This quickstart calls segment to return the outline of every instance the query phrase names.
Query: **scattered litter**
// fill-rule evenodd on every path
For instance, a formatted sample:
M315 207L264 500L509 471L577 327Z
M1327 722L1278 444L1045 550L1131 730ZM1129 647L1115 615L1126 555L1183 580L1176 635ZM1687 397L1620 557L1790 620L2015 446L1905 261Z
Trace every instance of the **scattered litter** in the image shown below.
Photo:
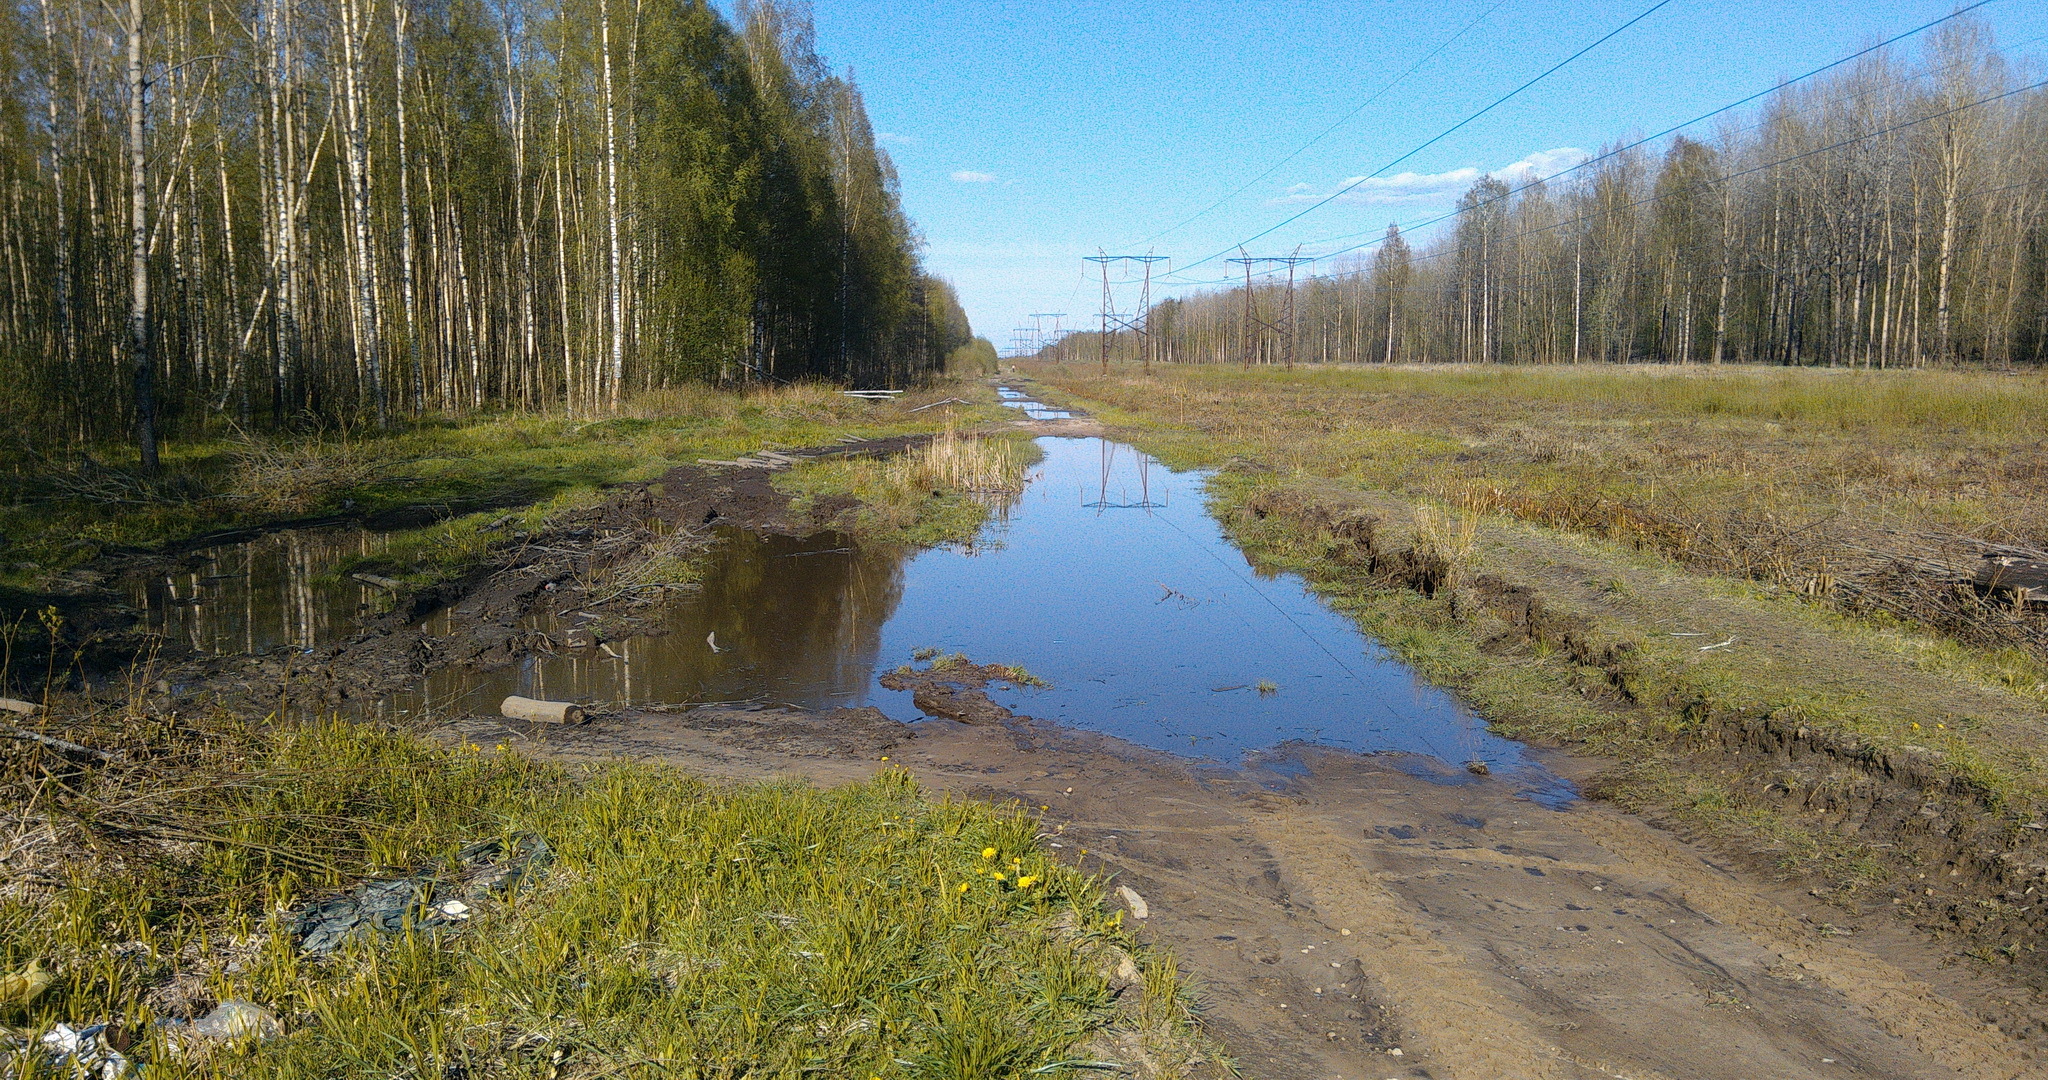
M622 655L613 649L609 643L601 641L598 644L599 649L609 657L615 659L624 659Z
M1211 688L1212 692L1221 693L1234 691L1248 688L1250 684L1238 684L1235 685Z
M1735 643L1738 639L1732 636L1725 641L1711 645L1700 647L1699 651L1709 651L1726 647Z
M41 706L30 702L10 698L0 697L0 711L5 711L32 716L38 714L41 710Z
M843 396L861 398L869 400L892 401L898 395L905 392L901 390L847 390L839 392Z
M199 1040L222 1041L246 1038L263 1039L275 1038L283 1034L283 1024L271 1010L246 1001L231 1000L220 1002L209 1014L192 1021L167 1020L158 1022L172 1046L189 1045Z
M715 630L706 635L706 643L714 654L721 653L724 651L718 644L715 639Z
M54 975L42 965L42 961L38 958L19 971L0 979L0 1007L10 1011L24 1010L54 982Z
M1466 762L1464 766L1467 771L1473 774L1483 776L1490 775L1490 766L1484 760L1472 760Z
M941 405L956 404L967 405L972 403L956 397L951 397L913 408L909 411L913 413Z
M353 572L348 575L352 580L391 592L397 592L403 590L403 582L384 576L363 572Z
M1123 900L1135 919L1143 920L1149 917L1149 906L1143 897L1132 887L1119 885L1117 889L1118 894Z
M293 915L293 931L304 953L322 954L331 952L347 937L363 927L391 935L412 931L433 931L473 917L473 908L460 897L472 900L488 894L510 891L551 859L551 850L538 837L525 837L509 848L495 840L468 845L456 855L461 868L453 882L434 872L364 883L352 892L310 904Z
M61 1073L69 1076L99 1080L120 1080L133 1068L133 1064L111 1041L119 1033L105 1023L76 1028L59 1022L39 1038L35 1044Z

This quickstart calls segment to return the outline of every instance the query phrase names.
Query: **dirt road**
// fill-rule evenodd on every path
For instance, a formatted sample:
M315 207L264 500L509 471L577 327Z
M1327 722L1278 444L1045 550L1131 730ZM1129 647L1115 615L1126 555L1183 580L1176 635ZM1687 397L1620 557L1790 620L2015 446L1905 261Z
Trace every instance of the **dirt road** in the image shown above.
M1028 722L897 724L870 710L817 715L788 710L715 708L615 713L582 728L538 730L482 718L462 722L456 733L570 759L625 757L666 760L712 776L843 782L902 766L937 791L1041 807L1050 841L1062 854L1137 890L1148 906L1147 932L1204 983L1207 1024L1251 1077L1334 1080L1630 1077L1634 1080L1759 1080L1763 1078L2016 1078L2048 1075L2038 1056L2040 1005L1967 969L1943 964L1944 951L1881 914L1849 916L1802 894L1717 866L1698 851L1618 811L1585 801L1555 812L1514 796L1509 785L1413 759L1355 756L1306 748L1270 755L1242 770L1208 769L1099 736ZM1557 759L1554 768L1584 771L1597 763Z

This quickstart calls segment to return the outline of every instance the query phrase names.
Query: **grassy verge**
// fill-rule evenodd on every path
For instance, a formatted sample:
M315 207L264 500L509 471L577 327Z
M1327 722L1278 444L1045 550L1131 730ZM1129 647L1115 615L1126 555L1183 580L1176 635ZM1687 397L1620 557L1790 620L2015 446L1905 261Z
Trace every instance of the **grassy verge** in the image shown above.
M441 748L373 727L336 723L258 730L228 722L132 721L71 737L118 740L122 761L48 785L22 755L7 764L26 838L7 854L24 871L0 893L0 965L11 971L36 958L55 968L58 981L12 1022L40 1031L55 1022L116 1021L132 1032L224 999L258 1001L285 1021L283 1037L183 1053L145 1036L130 1054L165 1063L165 1075L297 1077L449 1076L492 1077L963 1077L1068 1074L1117 1046L1143 1045L1161 1060L1187 1055L1188 999L1169 958L1138 946L1106 906L1099 882L1047 858L1033 818L981 804L931 800L902 772L828 792L788 786L709 787L671 769L623 764L573 774L500 748ZM329 956L304 955L290 930L292 909L365 880L454 869L457 849L474 840L543 840L552 858L514 891L470 897L469 917L435 933L356 933ZM84 849L97 857L65 864L57 854Z
M222 439L174 444L167 453L165 474L151 479L86 456L69 464L14 460L0 484L0 589L40 590L109 549L145 549L228 530L342 516L367 520L404 510L439 520L398 534L387 564L418 585L462 573L504 534L542 527L552 516L593 504L606 486L655 478L672 466L706 458L733 458L768 447L822 446L846 435L872 437L940 431L949 424L1000 418L991 390L975 384L946 384L887 403L853 399L818 385L734 393L695 388L644 395L618 416L592 421L518 414L415 423L387 432L326 433L273 441ZM976 404L912 412L917 404L960 396ZM519 508L511 522L502 508Z
M1815 871L1853 889L1884 884L1904 906L1937 910L1966 930L2029 936L2020 909L1994 899L2013 886L1998 857L2036 844L2027 827L2048 803L2048 738L2038 729L2048 672L2033 649L1797 587L1807 553L1840 550L1864 537L1981 532L2009 542L2041 543L2042 490L2009 479L2048 465L2037 435L2044 400L2034 380L1940 373L1862 380L1838 374L1464 371L1260 371L1172 368L1149 380L1035 368L1052 397L1073 401L1171 464L1217 467L1215 512L1257 560L1297 572L1427 677L1462 694L1505 733L1614 757L1597 790L1792 869ZM1934 893L1893 888L1918 859L1947 860L1973 874ZM1806 527L1830 538L1796 550L1779 541L1794 528L1743 533L1737 523L1769 519Z
M1960 641L2008 654L2002 662L2037 687L2048 683L2048 623L1951 587L1976 569L1980 553L2004 546L2021 553L2048 550L2048 378L1990 373L1671 368L1623 369L1602 366L1556 369L1497 367L1303 369L1293 372L1211 366L1170 369L1154 379L1096 378L1078 369L1045 368L1042 376L1107 408L1104 419L1142 422L1159 453L1196 462L1246 453L1285 472L1334 478L1487 514L1498 514L1667 556L1695 571L1748 579L1828 600L1843 610L1925 626Z

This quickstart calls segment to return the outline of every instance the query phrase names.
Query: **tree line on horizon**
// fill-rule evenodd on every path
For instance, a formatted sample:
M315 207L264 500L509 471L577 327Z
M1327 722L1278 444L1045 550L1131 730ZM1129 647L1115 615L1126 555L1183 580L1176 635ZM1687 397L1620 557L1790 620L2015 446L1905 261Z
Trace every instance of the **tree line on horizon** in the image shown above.
M972 335L952 287L921 269L918 234L901 209L893 165L877 144L858 88L817 56L808 11L791 0L742 0L731 22L700 0L12 0L0 17L0 398L14 439L33 447L137 437L148 465L163 435L204 429L217 413L250 430L512 407L599 415L636 393L688 381L728 385L817 379L900 387L936 372Z
M1915 63L1882 49L1810 84L1781 87L1746 118L1728 117L1710 139L1674 138L1660 150L1618 144L1567 178L1518 184L1483 176L1459 199L1456 216L1419 246L1392 225L1379 243L1291 286L1272 274L1238 286L1166 300L1149 311L1150 359L1165 362L1749 363L1889 368L1935 364L2036 365L2048 364L2048 88L2028 86L2040 76L2006 61L1980 23L1960 19L1934 34ZM1093 331L1068 336L1046 355L1093 362L1103 343ZM1109 343L1115 359L1142 359L1138 336L1124 331Z

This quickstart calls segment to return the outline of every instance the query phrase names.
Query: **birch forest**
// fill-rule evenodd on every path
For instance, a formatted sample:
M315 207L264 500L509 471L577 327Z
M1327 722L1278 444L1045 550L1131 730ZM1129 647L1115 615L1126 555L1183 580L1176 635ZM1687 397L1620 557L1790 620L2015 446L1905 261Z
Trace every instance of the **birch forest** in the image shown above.
M230 423L257 430L520 407L598 415L640 392L688 380L728 384L821 378L900 387L932 371L970 336L952 289L921 271L916 234L900 209L892 165L876 144L857 88L816 56L807 12L777 0L746 0L730 22L701 0L13 0L0 18L0 398L12 439L41 447L136 438L147 467L159 440Z
M1256 273L1249 285L1165 301L1150 311L1150 358L1162 361L1568 363L1578 362L1739 363L1887 368L1935 365L2040 365L2048 362L2048 95L2040 74L2008 64L1984 28L1958 19L1912 56L1878 50L1813 82L1779 89L1748 114L1728 114L1711 134L1605 148L1576 170L1545 181L1482 177L1462 196L1454 214L1413 243L1395 227L1313 275L1305 265L1290 291L1283 271ZM1095 333L1070 336L1058 351L1091 362L1101 347ZM1125 332L1112 343L1111 358L1137 359L1136 336Z

